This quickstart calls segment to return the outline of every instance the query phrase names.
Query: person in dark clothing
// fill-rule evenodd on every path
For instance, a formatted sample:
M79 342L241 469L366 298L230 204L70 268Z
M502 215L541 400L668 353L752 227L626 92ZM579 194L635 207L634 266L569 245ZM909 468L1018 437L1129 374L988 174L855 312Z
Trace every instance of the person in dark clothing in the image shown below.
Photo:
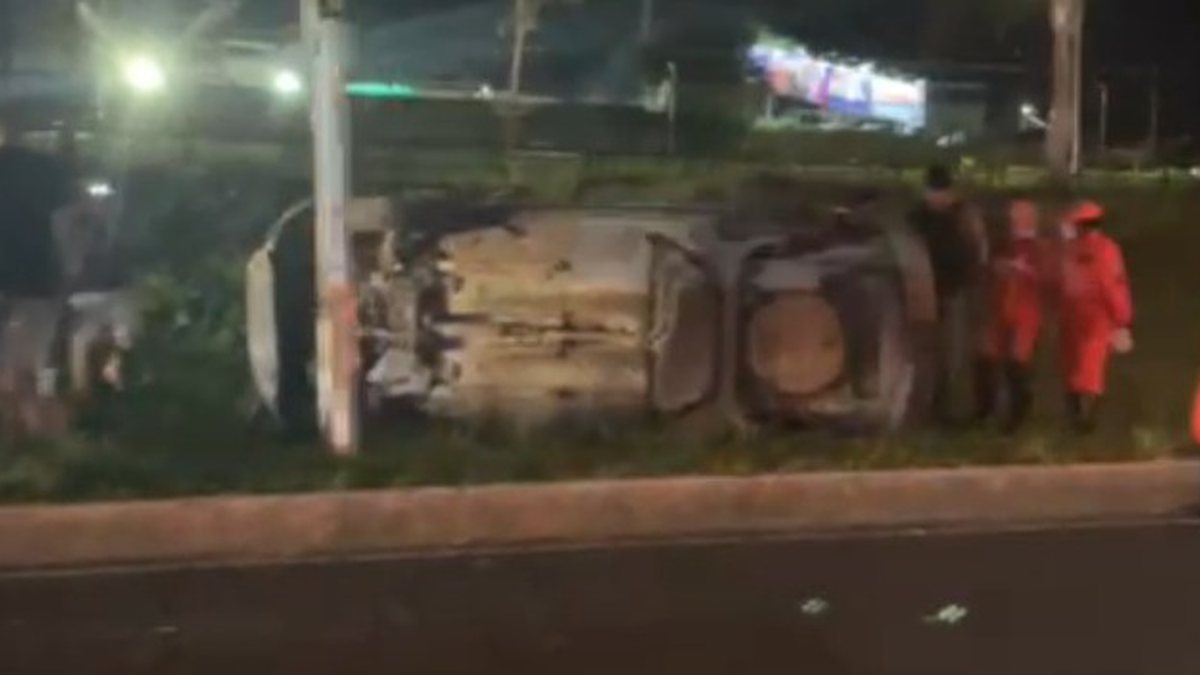
M851 389L859 400L873 399L879 395L880 343L881 328L878 308L880 295L875 278L860 267L852 265L828 274L822 279L822 292L832 300L847 330L848 373ZM834 230L831 234L830 244L851 245L864 245L879 238L882 232L877 213L883 196L878 190L866 189L853 193L846 205L834 209Z
M306 211L282 231L271 258L275 271L275 312L277 319L277 352L279 356L279 411L286 435L290 440L305 441L315 439L317 435L316 386L311 373L311 366L316 357L316 335L317 295L315 277L314 213Z
M976 308L976 298L986 253L985 229L975 210L956 193L951 172L944 166L933 166L927 172L925 193L921 202L909 215L910 223L923 241L928 252L933 273L940 325L936 359L936 372L933 392L935 413L942 423L955 423L960 421L958 392L965 391L964 378L970 370L977 328L972 316Z

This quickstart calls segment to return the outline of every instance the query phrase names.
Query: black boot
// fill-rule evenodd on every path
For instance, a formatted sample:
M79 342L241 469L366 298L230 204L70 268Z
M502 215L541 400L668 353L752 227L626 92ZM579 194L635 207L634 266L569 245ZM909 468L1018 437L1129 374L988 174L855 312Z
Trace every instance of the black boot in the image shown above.
M1004 425L1004 432L1008 434L1017 433L1025 424L1032 410L1033 398L1031 369L1026 365L1016 362L1008 362L1005 369L1006 383L1009 405L1008 415Z
M1068 415L1072 429L1078 433L1086 435L1095 431L1097 426L1097 413L1099 397L1080 394L1069 394L1067 401Z
M939 426L946 429L954 427L956 422L953 409L950 379L947 371L943 366L939 365L933 381L932 407L934 422Z
M1080 411L1078 421L1077 430L1082 434L1086 435L1094 433L1098 427L1098 410L1100 402L1100 398L1096 396L1086 395L1080 396Z
M984 359L976 360L974 376L975 406L975 421L980 424L984 423L992 417L995 411L997 398L998 378L998 366L995 362Z
M1080 422L1082 411L1082 404L1080 395L1072 393L1067 393L1065 400L1066 414L1069 427L1073 430L1078 430L1080 426Z

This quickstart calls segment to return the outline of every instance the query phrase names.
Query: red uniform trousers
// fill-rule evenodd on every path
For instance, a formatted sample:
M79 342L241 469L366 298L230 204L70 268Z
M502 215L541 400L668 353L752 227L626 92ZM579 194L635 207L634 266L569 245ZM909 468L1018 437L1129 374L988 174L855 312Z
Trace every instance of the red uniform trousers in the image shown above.
M1006 361L1026 366L1031 364L1040 334L1043 320L1042 306L1044 283L1044 253L1037 241L1025 240L1016 243L1013 255L1000 260L993 265L991 304L988 323L984 337L983 356L994 362Z

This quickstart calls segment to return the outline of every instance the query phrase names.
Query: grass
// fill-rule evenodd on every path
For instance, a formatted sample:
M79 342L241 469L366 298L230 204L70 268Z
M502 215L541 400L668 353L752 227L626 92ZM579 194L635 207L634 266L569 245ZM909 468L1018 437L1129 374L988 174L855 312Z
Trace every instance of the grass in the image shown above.
M469 428L436 425L414 428L402 438L372 443L358 459L336 460L311 447L265 442L203 449L171 445L98 445L77 441L12 449L0 456L0 502L66 502L158 498L235 493L271 494L429 486L454 486L689 475L740 476L782 472L875 470L990 465L1043 465L1076 462L1106 462L1164 458L1174 454L1173 445L1154 435L1140 437L1138 431L1100 434L1083 440L1048 426L1014 439L985 431L950 433L923 432L883 439L851 438L812 432L763 431L749 436L727 434L696 436L674 428L641 425L606 431L543 431L528 435L494 426Z
M1196 190L1160 187L1110 186L1095 194L1110 207L1113 231L1125 245L1138 308L1136 353L1115 361L1103 428L1085 440L1063 432L1051 329L1041 351L1037 420L1028 433L1015 439L984 431L954 433L918 432L882 439L852 438L820 433L766 430L747 435L726 432L702 433L682 426L650 423L598 429L551 429L524 433L495 424L457 426L442 424L414 425L370 442L361 457L339 462L310 447L283 444L248 431L226 387L209 384L206 374L242 372L240 354L230 360L222 343L241 344L237 336L192 342L174 335L160 347L187 351L187 371L168 384L188 390L179 399L153 394L143 403L159 423L132 441L100 443L77 440L49 445L0 449L0 502L62 502L242 493L282 493L356 489L682 475L747 475L776 472L1124 461L1166 458L1191 453L1185 426L1200 359L1200 209ZM716 166L707 172L669 171L658 181L635 181L626 188L636 196L668 193L672 196L727 189ZM211 312L213 325L226 328L240 320L238 313ZM995 201L1004 194L983 188L977 195L983 203ZM188 383L199 375L206 388Z

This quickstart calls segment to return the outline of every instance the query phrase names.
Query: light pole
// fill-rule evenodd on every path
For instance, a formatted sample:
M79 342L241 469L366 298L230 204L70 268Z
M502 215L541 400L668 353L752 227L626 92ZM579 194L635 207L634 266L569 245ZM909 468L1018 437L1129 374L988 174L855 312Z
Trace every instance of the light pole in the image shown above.
M1098 82L1100 108L1099 131L1099 149L1102 155L1107 152L1108 144L1110 112L1110 87L1109 83L1105 81Z
M1076 14L1072 28L1073 37L1072 46L1073 103L1071 139L1071 158L1070 171L1072 176L1078 176L1082 169L1083 144L1082 140L1084 83L1083 71L1086 0L1074 0Z
M667 102L668 131L667 146L668 155L674 156L677 150L678 105L679 74L676 62L668 62L669 94Z
M1150 99L1148 153L1151 161L1156 161L1160 140L1160 116L1161 102L1160 69L1156 66L1152 69Z
M509 95L515 99L520 92L522 81L524 58L528 35L533 29L539 8L536 3L540 0L514 0L512 26L513 34L512 51L510 63L509 84Z
M1046 153L1047 163L1052 173L1061 180L1077 174L1081 168L1080 135L1082 84L1083 39L1086 0L1051 0L1050 9L1052 26L1054 33L1053 64L1054 77L1053 92L1053 101L1046 140Z
M346 93L348 40L344 17L344 0L301 0L306 45L312 58L311 116L314 157L314 197L316 220L314 231L318 305L316 332L317 360L318 422L327 445L334 454L344 456L356 454L360 445L358 376L359 366L357 296L354 286L346 214L350 192L350 112Z

